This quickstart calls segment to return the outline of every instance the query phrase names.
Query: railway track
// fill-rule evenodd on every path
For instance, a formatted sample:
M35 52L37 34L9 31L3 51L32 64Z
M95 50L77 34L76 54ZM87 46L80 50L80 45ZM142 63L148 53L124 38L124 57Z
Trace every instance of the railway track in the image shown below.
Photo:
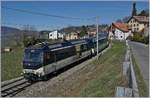
M22 77L21 77L14 79L5 83L2 83L1 86L1 97L11 97L15 96L15 95L23 90L27 87L33 84L31 83L30 83Z

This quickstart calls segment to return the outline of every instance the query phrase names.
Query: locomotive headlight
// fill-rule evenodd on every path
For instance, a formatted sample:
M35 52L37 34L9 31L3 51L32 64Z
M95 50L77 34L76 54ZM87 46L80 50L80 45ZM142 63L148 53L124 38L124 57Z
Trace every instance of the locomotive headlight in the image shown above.
M36 76L37 74L40 78L41 74L42 73L37 72L36 71Z
M27 73L26 70L23 70L23 73Z
M41 73L39 73L38 76L41 77Z

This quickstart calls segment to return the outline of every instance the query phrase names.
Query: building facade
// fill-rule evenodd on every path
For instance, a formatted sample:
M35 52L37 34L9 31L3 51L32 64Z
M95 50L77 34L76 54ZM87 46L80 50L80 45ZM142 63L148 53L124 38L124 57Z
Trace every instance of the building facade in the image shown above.
M128 23L129 30L130 28L132 32L142 32L144 28L149 26L149 21L148 17L144 16L133 16L128 20L127 24Z
M65 35L65 39L68 40L78 39L79 38L79 34L75 32L70 32L72 33L69 33Z
M89 31L88 34L89 37L96 37L96 31Z
M51 31L41 31L39 34L39 38L42 39L49 39L49 32Z
M126 24L122 23L112 23L111 27L110 25L109 34L109 39L123 40L126 40L128 36L132 35L131 34L131 32L128 28Z
M62 33L60 33L56 30L57 31L53 31L49 33L49 39L63 39L63 37L64 37Z

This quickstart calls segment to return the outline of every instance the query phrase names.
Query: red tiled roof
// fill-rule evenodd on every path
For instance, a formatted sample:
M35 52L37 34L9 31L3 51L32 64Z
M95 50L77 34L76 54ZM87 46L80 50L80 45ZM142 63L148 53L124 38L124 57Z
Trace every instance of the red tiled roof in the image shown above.
M143 16L133 16L133 19L134 17L137 21L142 22L149 22L149 17Z
M124 32L128 32L129 30L128 31L128 26L126 24L122 23L112 23L112 27L113 26L120 30Z

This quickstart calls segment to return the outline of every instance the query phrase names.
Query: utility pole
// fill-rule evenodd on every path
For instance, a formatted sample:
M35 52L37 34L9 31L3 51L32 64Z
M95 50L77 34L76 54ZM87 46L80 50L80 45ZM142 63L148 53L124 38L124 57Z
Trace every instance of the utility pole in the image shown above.
M98 46L98 36L99 38L98 33L98 28L99 24L98 23L99 17L97 15L96 20L96 22L97 26L96 26L97 38L97 60L98 58L98 54L99 52L98 49L99 51Z

